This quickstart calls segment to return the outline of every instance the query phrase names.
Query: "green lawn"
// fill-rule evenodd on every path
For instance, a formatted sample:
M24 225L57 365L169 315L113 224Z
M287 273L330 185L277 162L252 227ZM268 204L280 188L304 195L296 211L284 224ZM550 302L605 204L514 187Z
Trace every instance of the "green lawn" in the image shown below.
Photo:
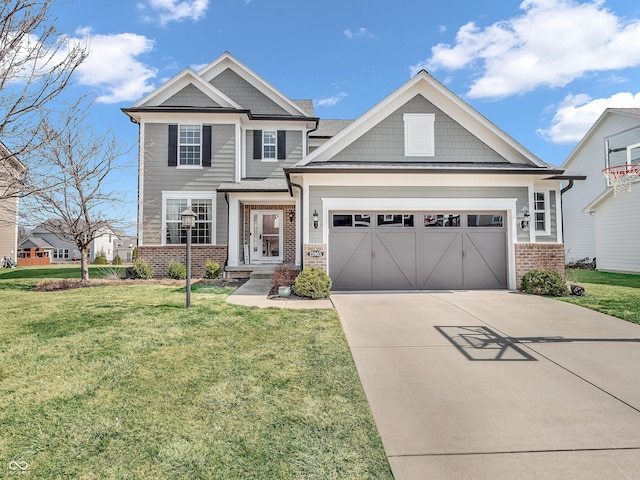
M586 288L586 294L581 297L558 297L559 300L569 302L635 323L640 324L640 275L620 274L586 270L567 270L567 280L571 283L578 283Z
M24 269L0 271L0 409L0 478L11 476L10 462L27 462L26 478L275 479L392 479L391 473L335 311L306 311L245 308L224 303L231 290L213 286L195 286L190 310L184 309L185 287L129 283L124 286L95 287L53 292L31 292L30 286L47 276L79 278L79 267Z

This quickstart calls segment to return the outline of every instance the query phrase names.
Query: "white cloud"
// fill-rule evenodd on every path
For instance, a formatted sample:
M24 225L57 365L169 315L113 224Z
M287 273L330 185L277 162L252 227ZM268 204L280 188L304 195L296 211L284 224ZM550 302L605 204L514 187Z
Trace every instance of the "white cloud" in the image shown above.
M585 94L575 95L568 95L559 106L551 122L551 126L547 129L538 129L538 134L554 143L572 143L580 141L585 134L600 116L606 108L640 108L640 93L621 92L615 94L608 98L601 98L593 99Z
M348 39L359 38L375 38L375 35L368 31L368 29L363 27L361 27L355 30L348 29L344 30L344 34Z
M640 19L623 19L604 7L604 0L580 3L570 0L524 0L520 6L524 14L482 28L471 22L464 25L457 32L455 45L439 44L432 48L432 57L411 67L412 74L424 68L435 70L442 68L454 70L469 67L481 69L481 73L468 92L470 98L498 98L531 91L540 86L557 87L566 85L589 72L610 71L640 65Z
M151 22L152 21L158 20L161 26L165 26L172 21L180 21L187 19L197 21L204 16L209 4L209 0L145 0L137 4L138 9L142 11L151 10L152 14L144 14L144 19Z
M104 93L97 98L97 102L108 103L137 100L155 87L150 81L156 77L157 70L139 61L136 57L153 50L153 41L141 35L129 33L108 35L91 35L82 40L87 42L89 46L89 55L75 72L79 84L92 86ZM76 39L72 41L82 41Z
M447 29L446 25L439 25L438 27L438 31L441 33L443 33L447 31Z
M322 99L314 99L313 102L314 106L319 107L328 107L335 106L340 100L348 95L343 92L331 97Z

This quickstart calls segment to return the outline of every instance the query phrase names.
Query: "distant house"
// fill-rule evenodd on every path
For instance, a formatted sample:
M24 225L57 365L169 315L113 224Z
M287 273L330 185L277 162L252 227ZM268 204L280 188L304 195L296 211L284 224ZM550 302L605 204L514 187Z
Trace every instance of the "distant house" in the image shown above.
M37 238L29 237L21 242L18 249L18 266L25 266L46 265L51 263L53 248L47 241L41 238Z
M605 110L564 162L562 168L569 169L586 175L586 180L575 184L563 194L563 214L566 256L568 262L596 258L597 270L636 273L640 273L640 251L636 242L640 236L640 184L634 185L639 179L633 180L629 191L624 190L616 195L613 186L602 173L603 168L640 163L640 108L610 108Z
M12 154L4 144L0 141L0 258L9 257L16 259L18 232L18 224L17 220L18 210L18 201L16 187L16 182L12 182L24 168L17 158Z
M137 237L133 236L129 236L124 234L118 234L118 239L114 245L114 249L115 255L120 256L121 260L126 263L129 263L133 261L133 251L137 245Z
M51 248L51 259L53 263L62 263L76 260L80 260L81 255L77 246L70 235L62 235L57 232L61 229L53 227L55 221L51 220L38 225L34 230L28 240L35 239L43 239ZM91 263L98 255L103 253L109 263L113 260L117 246L121 242L120 238L113 230L108 227L104 227L104 232L93 240L89 250L88 259Z

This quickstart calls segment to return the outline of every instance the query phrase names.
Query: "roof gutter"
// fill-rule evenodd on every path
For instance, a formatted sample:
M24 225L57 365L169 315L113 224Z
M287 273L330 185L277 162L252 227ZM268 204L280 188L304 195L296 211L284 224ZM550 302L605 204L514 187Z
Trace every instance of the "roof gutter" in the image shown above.
M295 187L299 189L300 193L300 207L298 213L299 222L300 226L300 243L299 247L300 251L300 266L302 270L304 267L304 248L303 233L304 219L303 196L303 187L299 184L292 182L288 171L285 171L287 182L289 186L289 191L292 197L294 197L292 188Z

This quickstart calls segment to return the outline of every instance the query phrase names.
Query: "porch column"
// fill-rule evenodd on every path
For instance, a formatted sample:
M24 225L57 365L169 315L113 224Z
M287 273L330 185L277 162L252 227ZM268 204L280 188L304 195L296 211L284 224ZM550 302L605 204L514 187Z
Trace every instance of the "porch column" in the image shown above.
M228 256L227 265L231 267L239 266L239 250L240 240L239 236L240 232L240 228L239 224L240 218L240 201L231 195L229 197L228 222Z

